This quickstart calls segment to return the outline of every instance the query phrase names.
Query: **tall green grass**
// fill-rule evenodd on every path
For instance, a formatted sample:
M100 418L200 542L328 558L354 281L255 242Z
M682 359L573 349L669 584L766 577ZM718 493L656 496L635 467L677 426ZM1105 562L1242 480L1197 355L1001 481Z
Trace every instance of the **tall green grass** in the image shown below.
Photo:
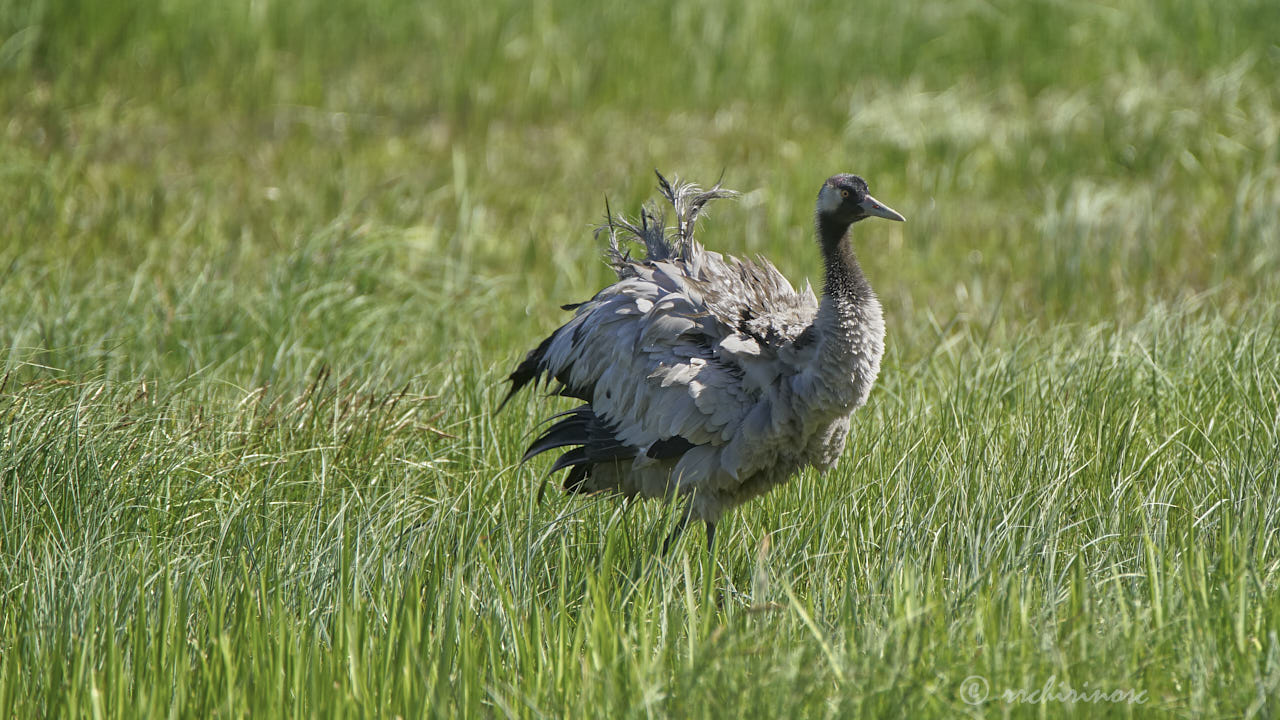
M1274 715L1280 690L1280 360L1280 89L1280 6L1267 2L977 3L536 3L22 2L0 3L0 655L0 707L7 716L706 716ZM606 204L632 213L651 193L653 168L746 191L740 201L714 206L702 239L724 252L767 255L795 280L818 274L810 204L826 174L856 170L909 222L858 229L859 254L886 307L890 332L884 370L836 471L803 475L725 521L713 563L693 532L669 556L657 556L670 508L536 495L546 466L516 463L535 423L557 403L524 396L495 416L505 372L564 317L555 306L589 296L608 276L590 232ZM1019 702L1051 680L1081 691L1136 690L1143 704ZM987 701L970 705L970 675L986 682Z

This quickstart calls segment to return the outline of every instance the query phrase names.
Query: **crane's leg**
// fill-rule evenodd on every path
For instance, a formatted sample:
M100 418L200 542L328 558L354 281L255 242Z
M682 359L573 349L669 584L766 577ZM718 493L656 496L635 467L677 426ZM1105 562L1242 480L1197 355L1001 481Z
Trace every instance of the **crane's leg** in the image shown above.
M680 518L675 526L664 542L662 551L662 555L666 555L673 544L677 541L684 531L692 515L693 509L691 502L686 501L685 505Z
M723 610L725 605L725 587L716 583L717 567L715 559L715 534L716 526L714 522L705 522L707 543L708 565L711 576L711 581L716 588L715 595L715 601L718 609Z

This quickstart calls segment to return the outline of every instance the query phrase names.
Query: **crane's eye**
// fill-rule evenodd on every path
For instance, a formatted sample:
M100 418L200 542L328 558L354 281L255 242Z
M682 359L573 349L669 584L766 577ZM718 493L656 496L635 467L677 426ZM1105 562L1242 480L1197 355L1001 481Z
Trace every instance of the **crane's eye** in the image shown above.
M850 191L847 189L843 189L842 188L841 193L842 198L846 198L847 199L850 195Z

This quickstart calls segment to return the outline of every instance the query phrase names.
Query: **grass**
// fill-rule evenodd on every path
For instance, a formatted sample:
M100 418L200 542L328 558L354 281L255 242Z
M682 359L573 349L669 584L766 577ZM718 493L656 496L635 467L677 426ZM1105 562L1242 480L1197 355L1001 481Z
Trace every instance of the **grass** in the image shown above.
M4 716L927 717L1010 715L1270 717L1280 701L1280 211L1280 9L1265 1L1080 4L1054 2L639 4L401 2L0 2L0 700ZM768 255L795 281L818 274L810 205L822 177L852 169L909 222L860 227L860 256L887 309L889 340L884 370L837 470L805 474L722 522L714 569L694 532L667 558L655 557L670 509L555 496L534 500L546 464L517 465L533 424L557 403L524 396L494 415L510 366L565 316L554 307L586 297L608 279L589 229L609 203L632 213L652 192L652 167L747 191L713 210L703 240L726 252ZM1143 702L1068 702L1031 695L1048 683L1082 693L1130 691Z

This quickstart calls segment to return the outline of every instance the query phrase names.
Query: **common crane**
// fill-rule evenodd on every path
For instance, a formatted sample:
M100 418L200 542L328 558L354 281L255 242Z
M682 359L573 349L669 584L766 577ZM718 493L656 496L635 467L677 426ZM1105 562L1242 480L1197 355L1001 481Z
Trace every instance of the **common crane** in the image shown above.
M563 489L576 493L615 492L627 497L686 499L680 521L664 545L664 551L695 515L706 524L708 550L713 547L716 523L726 511L777 486L807 465L829 470L842 454L854 410L863 405L879 371L885 340L881 306L856 259L849 232L852 225L871 216L903 222L904 217L870 195L865 180L853 174L837 174L827 179L819 191L814 219L826 275L820 301L807 283L801 293L766 259L744 260L704 249L694 238L695 222L709 201L737 195L718 184L707 190L680 182L670 183L658 173L659 191L674 209L675 225L668 228L660 211L646 207L635 222L607 215L608 259L619 279L585 302L563 306L575 315L532 350L509 377L512 386L502 404L531 382L555 380L558 393L584 402L563 414L531 443L522 460L556 448L569 448L553 463L550 473L567 469ZM624 245L629 241L643 245L645 258L633 259Z

